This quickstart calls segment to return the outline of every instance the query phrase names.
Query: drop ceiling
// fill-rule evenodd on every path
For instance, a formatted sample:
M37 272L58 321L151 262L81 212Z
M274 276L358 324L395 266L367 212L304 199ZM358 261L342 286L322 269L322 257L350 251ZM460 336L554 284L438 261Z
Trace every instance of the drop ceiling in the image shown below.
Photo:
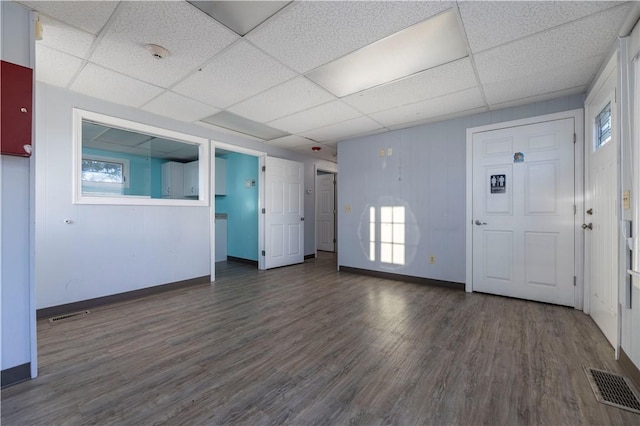
M334 161L337 142L353 137L389 131L452 117L515 106L565 95L584 93L604 61L633 2L529 2L525 1L499 2L468 1L448 2L304 1L276 2L270 7L258 7L260 2L234 2L234 7L217 2L220 7L207 7L206 2L20 1L38 12L44 27L44 39L36 43L36 78L40 81L102 99L208 127L216 123L231 123L239 131L265 143ZM442 43L430 47L428 42L406 57L396 55L405 43L393 44L394 39L437 21L447 22L447 38L458 37L463 52L435 62L428 58ZM377 68L392 81L373 81L374 87L344 88L339 76L360 56L364 56L373 50L374 75ZM151 42L169 50L170 56L158 60L144 48ZM389 70L379 56L387 54L374 46L391 46L388 63L406 71ZM275 130L255 136L255 128ZM323 147L319 152L310 151L312 146Z

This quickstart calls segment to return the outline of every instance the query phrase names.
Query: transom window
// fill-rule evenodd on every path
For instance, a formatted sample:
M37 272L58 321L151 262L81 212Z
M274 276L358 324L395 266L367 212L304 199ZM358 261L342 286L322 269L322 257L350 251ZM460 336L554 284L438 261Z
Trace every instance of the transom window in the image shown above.
M610 101L598 115L595 120L595 127L596 131L595 140L595 149L597 150L611 140L612 134L611 102Z

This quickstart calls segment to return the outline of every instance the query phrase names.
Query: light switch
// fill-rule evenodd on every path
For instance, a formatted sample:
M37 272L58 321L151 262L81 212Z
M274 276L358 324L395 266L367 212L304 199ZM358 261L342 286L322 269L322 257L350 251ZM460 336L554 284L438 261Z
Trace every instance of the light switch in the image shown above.
M384 157L385 155L385 150L386 149L382 148L380 150L379 156L380 154L380 157Z
M625 210L630 209L630 191L624 191L623 194L623 207Z
M388 148L387 151L387 156L392 156L392 148Z

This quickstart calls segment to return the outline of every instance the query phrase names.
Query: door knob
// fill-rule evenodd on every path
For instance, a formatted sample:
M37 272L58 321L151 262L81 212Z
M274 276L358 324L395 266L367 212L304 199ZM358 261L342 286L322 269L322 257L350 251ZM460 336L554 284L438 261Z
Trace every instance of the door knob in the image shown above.
M482 222L479 220L475 220L474 224L479 226L483 225L487 225L487 222Z
M585 212L589 215L593 215L593 209L591 208L589 209Z
M301 216L300 221L304 221L304 217L302 217Z
M583 223L582 228L586 230L587 229L592 230L593 228L593 227L592 223L587 223L589 224L584 224Z

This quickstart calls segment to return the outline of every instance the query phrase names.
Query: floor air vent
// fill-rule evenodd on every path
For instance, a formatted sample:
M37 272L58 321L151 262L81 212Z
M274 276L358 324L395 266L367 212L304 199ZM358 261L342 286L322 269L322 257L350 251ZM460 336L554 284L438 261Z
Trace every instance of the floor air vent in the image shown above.
M69 313L49 318L49 322L54 323L62 320L80 316L88 315L91 312L87 310L84 311L81 311L77 312Z
M595 395L597 401L609 405L636 413L640 413L640 398L631 381L626 377L601 370L590 368L585 368L585 372Z

